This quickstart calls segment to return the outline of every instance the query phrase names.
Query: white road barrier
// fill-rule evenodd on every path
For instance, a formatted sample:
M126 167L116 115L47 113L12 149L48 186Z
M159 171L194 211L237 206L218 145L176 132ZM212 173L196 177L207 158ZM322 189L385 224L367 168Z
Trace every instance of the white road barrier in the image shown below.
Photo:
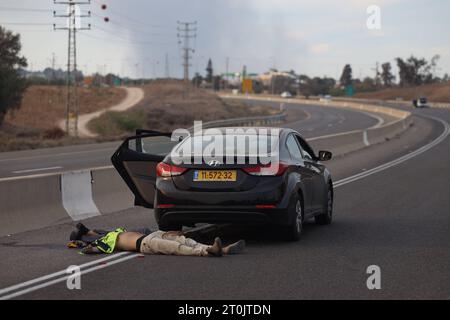
M89 171L80 171L63 173L61 176L61 182L62 204L73 221L79 221L100 215L99 211L93 200L92 191L92 177L90 169Z

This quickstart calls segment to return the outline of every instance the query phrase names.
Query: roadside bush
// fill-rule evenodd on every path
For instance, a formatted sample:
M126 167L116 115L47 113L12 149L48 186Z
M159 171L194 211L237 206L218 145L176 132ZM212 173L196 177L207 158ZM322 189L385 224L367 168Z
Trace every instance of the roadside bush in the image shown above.
M65 133L61 128L55 127L56 128L49 129L44 131L42 135L43 139L50 140L59 140L65 137Z

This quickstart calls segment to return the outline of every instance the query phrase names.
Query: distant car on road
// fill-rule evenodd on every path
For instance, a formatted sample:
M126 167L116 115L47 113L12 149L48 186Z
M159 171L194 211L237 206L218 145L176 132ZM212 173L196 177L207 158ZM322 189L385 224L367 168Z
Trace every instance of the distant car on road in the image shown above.
M171 135L150 131L139 131L138 135L127 139L113 155L112 162L119 173L135 196L135 205L154 209L156 220L161 230L181 230L182 226L193 226L198 223L268 224L281 228L286 239L294 241L299 239L304 221L314 218L317 224L326 225L332 223L334 190L331 174L321 162L332 159L331 152L321 150L317 156L313 150L297 131L289 129L280 129L276 144L272 145L272 136L263 134L251 135L246 134L245 139L270 146L268 153L277 150L278 160L270 165L252 162L260 155L248 153L244 155L246 164L227 164L216 160L207 162L203 160L198 164L181 164L176 154L188 146L194 146L192 154L188 153L188 158L196 156L198 151L206 147L191 135L180 142L171 141ZM208 141L220 141L231 136L222 134L229 128L218 128L220 134L210 134ZM235 147L225 149L224 156L235 156L237 151ZM204 150L199 156L203 159Z
M289 92L283 92L281 95L282 98L292 98L292 94Z
M319 100L322 102L331 102L332 100L332 96L330 95L321 95L320 97L319 95Z
M421 99L415 100L413 102L413 106L416 108L429 108L428 99L424 97L419 98Z

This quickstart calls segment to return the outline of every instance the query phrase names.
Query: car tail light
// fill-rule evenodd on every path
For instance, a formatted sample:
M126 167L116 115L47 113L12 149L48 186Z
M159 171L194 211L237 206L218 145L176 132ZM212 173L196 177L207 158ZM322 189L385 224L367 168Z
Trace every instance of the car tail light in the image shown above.
M259 209L275 209L278 207L275 205L256 205L256 208Z
M187 171L187 169L185 168L178 167L161 162L161 163L158 164L156 169L158 178L159 177L168 177L179 176L183 174L183 173Z
M265 165L261 165L252 167L244 168L243 170L247 173L254 176L280 176L284 174L288 167L288 165L283 163L272 163L274 164Z
M168 209L173 208L176 206L172 204L161 204L157 206L157 208L162 209Z

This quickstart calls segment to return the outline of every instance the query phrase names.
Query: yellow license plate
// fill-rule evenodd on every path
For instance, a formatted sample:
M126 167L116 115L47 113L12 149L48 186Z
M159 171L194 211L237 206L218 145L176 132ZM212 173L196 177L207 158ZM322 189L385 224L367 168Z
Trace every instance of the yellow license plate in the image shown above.
M194 181L197 182L204 182L202 181L211 182L233 182L237 181L237 171L231 170L233 171L224 171L220 170L214 171L199 170L194 172Z

